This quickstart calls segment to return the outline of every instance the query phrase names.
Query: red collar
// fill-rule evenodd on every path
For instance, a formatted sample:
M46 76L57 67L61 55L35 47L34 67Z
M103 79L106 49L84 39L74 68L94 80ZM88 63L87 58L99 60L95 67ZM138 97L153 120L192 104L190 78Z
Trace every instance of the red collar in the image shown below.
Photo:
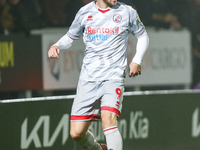
M105 13L109 11L110 9L103 10L99 8L98 9L100 12Z

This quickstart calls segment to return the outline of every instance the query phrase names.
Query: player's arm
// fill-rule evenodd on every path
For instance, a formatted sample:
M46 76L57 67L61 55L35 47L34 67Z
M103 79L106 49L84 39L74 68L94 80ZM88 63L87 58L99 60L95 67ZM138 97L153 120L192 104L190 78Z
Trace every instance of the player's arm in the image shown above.
M129 76L132 77L130 76L135 76L136 74L136 76L141 74L141 65L142 59L148 47L149 43L149 38L147 33L144 29L144 32L140 35L135 37L137 37L136 53L132 60L132 61L129 66Z
M59 58L59 56L60 50L64 50L70 48L74 40L78 40L82 34L84 30L84 25L81 23L83 18L82 19L82 14L84 14L83 9L80 9L76 15L75 18L72 23L67 33L68 34L66 34L56 43L50 48L48 52L48 56L51 58Z
M57 42L53 45L51 46L48 52L49 59L50 58L59 58L59 56L60 50L64 50L70 48L74 40L73 40L66 34L57 41L59 42Z

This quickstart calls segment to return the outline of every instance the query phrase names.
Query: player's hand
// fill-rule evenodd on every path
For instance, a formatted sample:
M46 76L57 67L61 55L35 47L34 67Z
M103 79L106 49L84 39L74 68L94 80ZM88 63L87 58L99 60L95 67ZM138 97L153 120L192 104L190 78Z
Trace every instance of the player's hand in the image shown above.
M48 53L48 57L53 59L54 58L59 58L59 56L60 50L58 46L53 46L49 49Z
M129 66L129 77L134 76L132 77L136 76L141 75L141 65L137 64L133 62L131 62Z

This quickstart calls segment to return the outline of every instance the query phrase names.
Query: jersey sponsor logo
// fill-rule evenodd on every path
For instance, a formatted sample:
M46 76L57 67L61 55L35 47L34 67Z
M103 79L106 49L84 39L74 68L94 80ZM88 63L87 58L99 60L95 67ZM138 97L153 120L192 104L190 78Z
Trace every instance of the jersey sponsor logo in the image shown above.
M121 15L116 14L116 15L113 16L113 21L117 23L119 23L122 19Z
M112 28L114 27L107 28L101 27L103 28L94 28L88 27L88 34L92 34L105 33L114 33L118 34L119 32L119 27L116 27Z
M89 41L106 41L108 39L108 35L107 34L103 35L105 34L95 34L93 35L89 35Z
M87 21L93 21L92 17L94 17L90 15L89 17L88 15Z
M108 34L118 34L119 32L119 27L112 27L108 28L104 27L100 28L94 28L88 27L87 29L89 36L88 34L89 40L90 41L104 41L108 40Z

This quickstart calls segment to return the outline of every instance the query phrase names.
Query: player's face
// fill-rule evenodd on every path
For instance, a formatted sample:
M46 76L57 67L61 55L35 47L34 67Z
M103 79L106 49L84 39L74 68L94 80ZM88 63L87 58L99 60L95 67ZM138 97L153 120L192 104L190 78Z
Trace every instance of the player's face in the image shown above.
M105 4L106 4L110 7L114 6L117 2L117 0L103 0Z

